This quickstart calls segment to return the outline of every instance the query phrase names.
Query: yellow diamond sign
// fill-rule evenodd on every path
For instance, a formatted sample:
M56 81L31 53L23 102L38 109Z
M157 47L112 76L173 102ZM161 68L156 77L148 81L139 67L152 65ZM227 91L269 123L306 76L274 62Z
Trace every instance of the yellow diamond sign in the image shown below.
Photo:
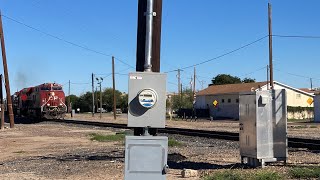
M308 98L307 102L310 106L313 102L313 98Z
M214 100L213 103L214 106L217 106L218 102L217 100Z

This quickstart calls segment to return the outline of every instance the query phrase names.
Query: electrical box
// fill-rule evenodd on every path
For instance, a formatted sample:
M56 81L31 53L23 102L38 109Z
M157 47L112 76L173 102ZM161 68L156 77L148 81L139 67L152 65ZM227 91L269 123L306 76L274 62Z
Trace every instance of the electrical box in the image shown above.
M240 153L242 164L246 158L248 164L255 167L258 166L264 166L265 162L286 161L287 157L287 115L286 94L285 90L272 90L268 91L259 91L240 94L239 102L240 110L240 118L239 122L240 128L239 136L240 144Z
M165 180L167 171L167 160L168 142L168 138L163 136L126 136L125 153L125 180Z
M129 83L128 116L128 127L142 127L163 128L165 127L166 99L166 74L161 73L147 72L137 72L133 73L129 73Z

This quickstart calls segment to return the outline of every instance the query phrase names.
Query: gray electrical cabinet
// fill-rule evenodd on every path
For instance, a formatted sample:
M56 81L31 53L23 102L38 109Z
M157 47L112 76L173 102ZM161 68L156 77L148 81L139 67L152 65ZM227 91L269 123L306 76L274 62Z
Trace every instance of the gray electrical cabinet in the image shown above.
M287 159L287 115L286 94L285 90L270 90L266 91L259 91L240 94L239 100L240 116L239 124L240 128L239 134L241 162L244 163L244 159L248 165L255 166L264 166L265 162L286 161Z
M167 162L168 138L163 136L126 136L125 153L125 180L166 180Z
M129 83L128 116L128 127L141 127L164 128L165 126L166 102L166 74L162 73L146 72L136 72L129 74Z

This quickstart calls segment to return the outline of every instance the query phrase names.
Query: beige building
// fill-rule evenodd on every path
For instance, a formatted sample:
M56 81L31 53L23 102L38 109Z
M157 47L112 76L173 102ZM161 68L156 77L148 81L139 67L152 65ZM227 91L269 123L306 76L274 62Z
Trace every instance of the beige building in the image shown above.
M211 86L205 89L198 92L196 99L196 109L210 109L210 116L216 117L225 118L239 119L239 94L245 92L255 91L262 90L267 90L267 82L258 82L254 83L249 83L231 84ZM309 105L308 100L309 99L313 100L314 94L298 89L292 87L275 81L274 86L275 89L285 89L287 93L287 105L295 107L313 107L313 104ZM217 105L212 104L216 101Z

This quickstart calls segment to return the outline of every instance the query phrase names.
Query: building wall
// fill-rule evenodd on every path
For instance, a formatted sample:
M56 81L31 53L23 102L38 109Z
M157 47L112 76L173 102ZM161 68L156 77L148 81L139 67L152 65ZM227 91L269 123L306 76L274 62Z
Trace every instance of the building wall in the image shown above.
M314 98L314 121L316 122L320 122L320 95L316 95Z
M307 102L307 100L310 98L314 98L310 95L307 95L300 92L296 91L293 90L282 86L277 84L274 85L275 89L285 89L287 93L287 106L298 107L298 106L303 107L313 107L313 104L309 105ZM265 87L261 90L266 90L266 87Z
M203 109L209 108L210 114L211 117L217 118L221 117L222 118L226 118L239 119L239 105L238 101L239 99L239 95L237 94L231 94L227 95L216 95L202 96L198 96L196 100L196 108ZM214 99L218 101L218 106L214 107L213 103Z

